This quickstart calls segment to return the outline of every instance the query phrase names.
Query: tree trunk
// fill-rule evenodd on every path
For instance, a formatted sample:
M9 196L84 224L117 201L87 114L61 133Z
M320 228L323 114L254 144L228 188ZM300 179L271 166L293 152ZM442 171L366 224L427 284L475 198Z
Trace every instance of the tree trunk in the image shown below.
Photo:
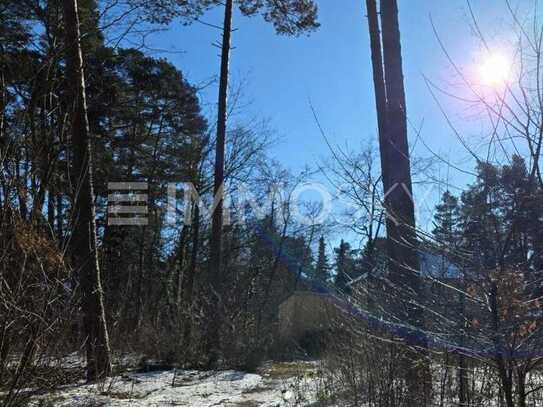
M397 15L396 0L382 0L381 21L383 32L383 47L386 93L387 97L387 126L384 140L386 157L382 164L383 172L388 174L388 181L384 187L386 196L385 201L388 219L387 228L389 247L392 262L391 275L401 283L405 283L410 292L406 293L411 296L417 293L417 277L416 273L420 268L416 248L414 204L412 194L411 176L407 130L399 29ZM422 315L419 308L411 307L406 304L401 311L408 322L422 327Z
M387 141L387 104L383 66L382 49L381 44L379 23L377 9L375 0L366 0L368 23L370 38L370 42L372 65L375 98L377 114L379 145L382 173L383 185L389 185L388 167L382 164L387 161L388 152L386 148L390 145Z
M87 362L87 380L95 380L109 374L111 370L109 342L105 315L97 249L96 220L94 202L92 152L86 102L85 83L81 45L77 0L63 0L65 32L67 86L67 93L73 104L73 110L71 116L71 131L73 150L73 161L76 190L74 195L71 242L71 252L74 264L79 277L82 293L83 326L84 330Z
M501 380L503 392L504 392L504 396L507 407L515 407L513 395L513 382L512 378L510 374L508 374L507 370L502 363L504 362L498 362L498 368Z
M232 22L233 0L226 0L225 7L221 59L218 107L216 153L214 171L214 198L217 204L213 212L210 247L209 280L211 290L209 299L210 303L207 323L208 327L207 342L206 346L209 356L209 362L211 366L216 363L220 346L219 333L221 325L221 311L222 269L222 243L223 221L224 177L226 128L227 122L227 96L229 76L229 60L231 45L231 28Z
M191 346L193 295L194 283L196 274L197 258L199 246L199 227L200 223L199 214L199 207L197 202L194 207L194 211L192 225L192 243L190 263L186 280L183 285L184 295L183 301L185 308L186 315L184 320L183 329L183 343L185 348L187 349Z
M174 289L173 301L175 305L175 311L177 316L182 309L183 297L183 292L185 281L186 252L187 236L188 225L183 225L180 233L178 249L177 250L176 263L174 267L175 278Z
M421 298L417 273L420 268L416 245L414 202L412 196L412 188L407 130L406 108L402 66L401 47L397 5L396 0L381 0L381 10L382 46L379 36L379 25L375 0L366 0L369 25L376 104L378 120L382 175L385 194L386 221L390 279L396 287L402 287L401 291L395 292L398 318L413 327L414 331L410 337L415 338L415 346L425 349L426 342L419 328L423 327L422 307L413 304L413 299ZM408 385L410 406L424 406L430 403L431 380L428 363L424 354L417 354L406 360L406 381Z
M469 381L468 368L466 361L466 357L460 353L458 363L458 382L459 380L458 395L459 403L461 406L469 404L469 398L468 385Z
M146 275L145 265L146 257L146 245L148 230L147 226L142 226L141 232L138 259L138 263L134 301L135 305L134 313L132 316L130 324L130 330L138 330L141 325L143 317L144 302L143 293L143 287L145 283Z
M53 239L55 238L55 194L54 189L55 188L51 187L48 189L47 200L47 217L48 227L50 232Z
M526 374L524 370L522 369L518 369L517 372L517 383L518 403L519 407L527 407L526 390Z
M459 383L458 390L459 405L469 405L469 368L466 356L460 351L458 358L458 379ZM459 295L459 300L461 309L460 312L460 324L459 328L461 333L460 340L460 347L464 349L466 336L465 333L468 327L466 314L465 293L467 289L464 276L464 278L462 285L462 291Z
M489 302L492 321L493 338L495 350L495 359L507 407L515 407L513 395L513 377L511 368L504 351L504 347L501 337L500 320L498 304L498 289L496 283L492 282L490 289Z
M64 214L63 207L63 197L61 192L57 191L56 202L56 220L57 224L56 231L59 247L63 247L64 230L63 229L63 218Z

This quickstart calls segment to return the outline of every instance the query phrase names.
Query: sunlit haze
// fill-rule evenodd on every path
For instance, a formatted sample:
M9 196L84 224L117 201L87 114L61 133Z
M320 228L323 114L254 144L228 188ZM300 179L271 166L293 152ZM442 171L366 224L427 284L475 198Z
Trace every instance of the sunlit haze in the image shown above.
M484 58L482 63L479 68L480 77L483 84L491 86L499 86L505 83L510 79L511 69L511 64L510 60L500 53L493 53Z

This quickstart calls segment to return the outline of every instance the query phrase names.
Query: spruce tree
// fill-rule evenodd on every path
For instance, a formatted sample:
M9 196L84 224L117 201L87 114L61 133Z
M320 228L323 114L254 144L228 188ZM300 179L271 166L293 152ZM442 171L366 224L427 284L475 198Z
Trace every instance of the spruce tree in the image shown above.
M317 262L315 270L315 277L318 281L323 282L327 282L330 278L330 267L328 257L326 254L326 248L323 236L320 236L319 242Z
M458 240L460 237L459 229L460 223L460 209L458 199L447 190L442 196L441 201L436 207L436 212L434 216L434 224L433 235L438 243L447 245L451 248L456 246L459 244Z

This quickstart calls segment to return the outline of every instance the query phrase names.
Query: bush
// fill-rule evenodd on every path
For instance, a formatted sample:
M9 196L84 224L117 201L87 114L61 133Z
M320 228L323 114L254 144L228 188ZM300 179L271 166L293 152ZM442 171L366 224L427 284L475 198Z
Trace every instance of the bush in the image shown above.
M34 384L40 387L50 387L55 385L50 380L56 376L50 374L50 369L55 362L55 356L65 349L65 339L70 328L68 324L73 309L73 288L70 279L70 273L64 262L63 256L45 232L19 218L14 211L2 210L0 216L0 386L5 392L3 406L18 405L24 396L19 389Z

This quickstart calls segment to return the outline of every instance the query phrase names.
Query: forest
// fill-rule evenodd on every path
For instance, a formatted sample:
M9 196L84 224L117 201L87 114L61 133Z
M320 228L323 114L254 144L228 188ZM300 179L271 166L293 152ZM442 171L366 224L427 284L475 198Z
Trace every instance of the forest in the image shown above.
M543 179L540 167L543 141L543 7L535 0L451 0L443 3L423 0L0 0L0 406L175 406L276 407L299 406L376 407L543 407Z

